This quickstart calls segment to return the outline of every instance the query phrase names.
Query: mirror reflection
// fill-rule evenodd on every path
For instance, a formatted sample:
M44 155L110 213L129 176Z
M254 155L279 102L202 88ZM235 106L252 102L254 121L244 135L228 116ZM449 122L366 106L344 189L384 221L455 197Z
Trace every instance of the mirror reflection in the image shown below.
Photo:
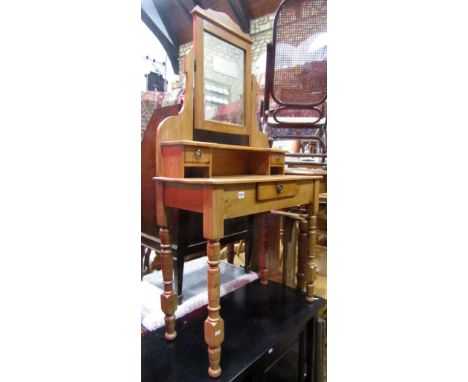
M240 125L243 125L244 113L244 51L241 49L218 38L204 31L204 112L205 120L209 120Z

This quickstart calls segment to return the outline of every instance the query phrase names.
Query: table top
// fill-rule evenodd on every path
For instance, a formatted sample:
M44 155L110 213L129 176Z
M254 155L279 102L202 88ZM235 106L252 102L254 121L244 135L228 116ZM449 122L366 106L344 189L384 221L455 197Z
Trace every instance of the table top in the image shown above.
M186 184L199 185L219 185L242 184L252 183L273 182L300 181L308 181L316 179L322 179L322 176L290 175L237 175L235 176L218 176L206 178L184 178L162 177L153 177L156 181Z
M274 148L264 148L248 146L238 145L233 145L216 143L208 142L197 141L187 140L180 140L178 141L165 141L161 143L161 146L167 146L182 145L186 146L209 147L218 149L239 150L247 151L264 152L283 153L287 153L287 150L285 150Z
M285 174L290 175L309 175L313 176L317 175L326 176L328 171L320 168L302 168L298 167L298 168L293 167L291 168L287 167L286 169L285 167Z
M215 381L230 381L247 373L254 362L279 341L299 333L310 319L326 304L325 300L318 298L312 305L306 302L304 293L271 281L264 287L257 280L221 298L221 315L225 323L225 339L222 345L222 355L221 359L222 375ZM164 327L142 336L141 365L141 382L165 381L169 382L176 381L213 381L207 375L208 361L207 350L203 335L203 324L207 314L206 305L188 315L176 320L177 339L169 344L164 338Z

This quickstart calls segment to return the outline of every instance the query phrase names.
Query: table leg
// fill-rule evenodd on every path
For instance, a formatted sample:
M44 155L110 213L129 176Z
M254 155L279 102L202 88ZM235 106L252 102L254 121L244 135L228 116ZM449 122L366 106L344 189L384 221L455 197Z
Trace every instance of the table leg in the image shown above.
M297 289L303 291L306 285L306 280L305 276L307 263L308 241L307 237L308 235L308 226L307 221L302 221L302 219L299 223L299 229L298 252L298 259L297 282Z
M145 247L141 245L141 279L143 278L143 274L144 276L146 270L145 267L146 264L145 263L146 258L145 257L146 249Z
M208 373L210 377L215 378L221 375L220 359L221 357L221 345L224 339L224 322L220 315L220 270L219 266L220 260L220 245L219 240L208 240L207 243L208 268L207 272L208 280L208 316L204 324L204 331L205 341L208 346L208 352L209 364Z
M163 280L164 290L161 296L161 308L165 315L165 321L166 329L165 338L170 341L175 339L177 335L175 328L175 311L177 307L177 296L173 289L173 260L171 251L169 231L166 227L161 227L159 233L161 242L160 249Z
M309 204L308 209L308 253L306 273L306 301L310 303L314 302L317 299L313 297L314 289L314 284L316 277L316 268L315 257L317 229L317 218L319 203L319 190L320 182L315 180L314 185L314 195L313 202Z

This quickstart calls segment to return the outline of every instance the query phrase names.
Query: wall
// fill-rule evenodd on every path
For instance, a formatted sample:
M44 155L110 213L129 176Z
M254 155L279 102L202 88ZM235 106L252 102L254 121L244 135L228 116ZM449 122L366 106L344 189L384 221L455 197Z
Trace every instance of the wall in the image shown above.
M272 30L274 14L273 13L250 21L250 35L253 41L252 50L252 71L260 82L263 78L263 75L265 71L266 61L266 45L272 41Z

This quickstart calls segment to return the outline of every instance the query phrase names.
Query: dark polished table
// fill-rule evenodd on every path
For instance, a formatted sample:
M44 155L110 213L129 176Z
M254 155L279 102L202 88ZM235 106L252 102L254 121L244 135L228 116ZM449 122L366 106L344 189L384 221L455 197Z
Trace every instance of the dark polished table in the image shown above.
M203 334L203 327L206 316L206 306L176 320L177 339L171 343L164 339L165 331L164 327L142 336L142 362L141 366L142 382L203 381L268 381L279 380L283 381L314 380L314 374L317 344L316 337L318 311L326 306L326 301L320 298L312 303L306 303L304 293L274 282L262 286L258 280L220 298L223 316L227 329L225 339L223 343L221 365L223 372L219 378L213 379L207 376L206 367L208 360ZM275 371L275 365L284 364L291 355L296 357L292 362L293 367L289 373L288 365ZM298 377L306 374L305 378Z

